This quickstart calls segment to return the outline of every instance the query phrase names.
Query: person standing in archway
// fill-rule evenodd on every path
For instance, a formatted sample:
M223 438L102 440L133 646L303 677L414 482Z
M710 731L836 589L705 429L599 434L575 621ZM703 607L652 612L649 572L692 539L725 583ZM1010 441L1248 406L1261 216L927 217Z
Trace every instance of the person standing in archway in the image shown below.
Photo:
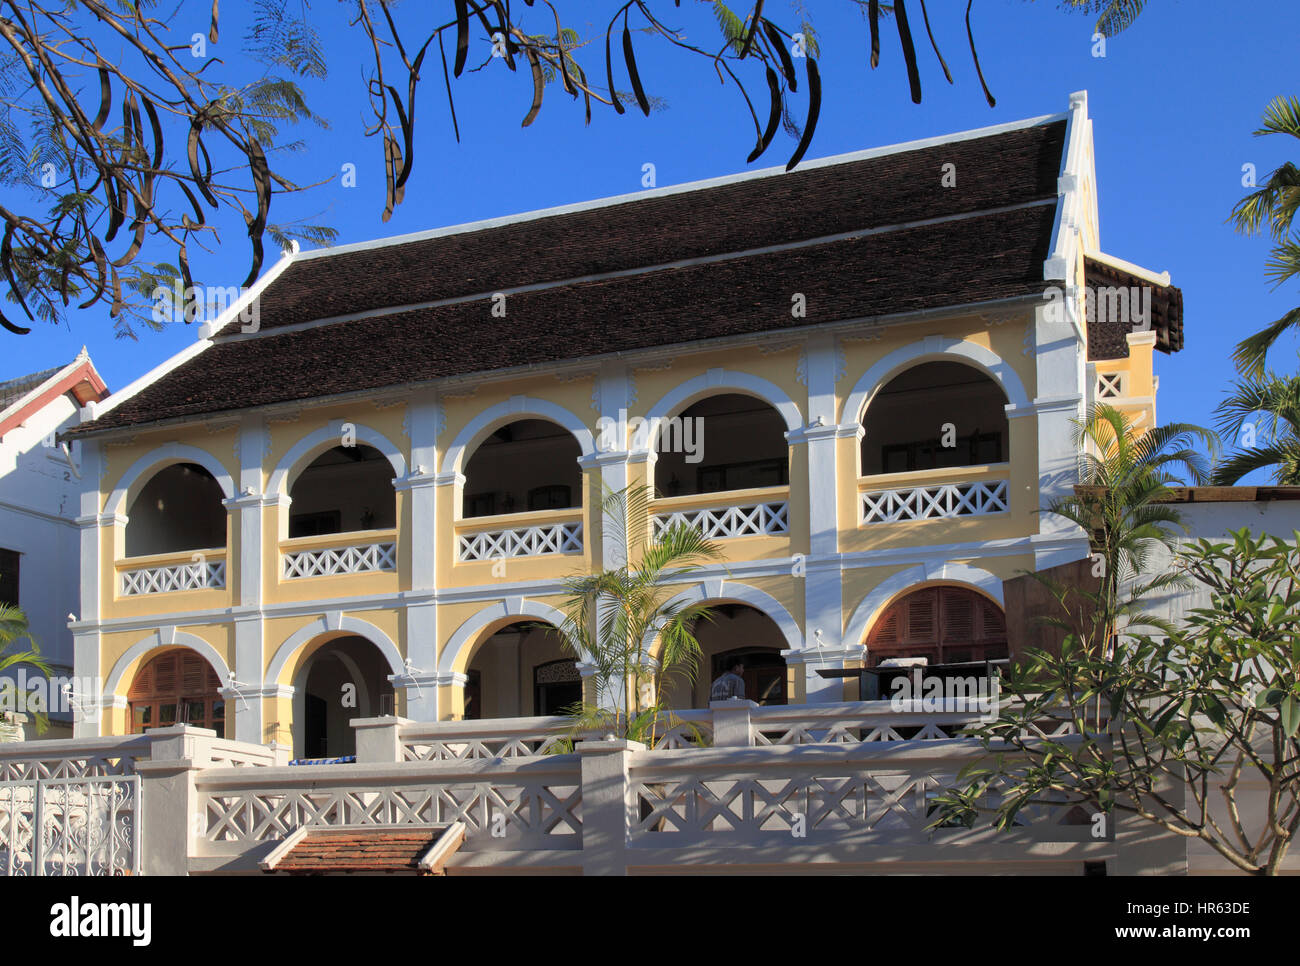
M729 669L720 675L711 685L710 701L720 701L734 698L745 699L745 687L743 677L744 665L742 661L737 660L732 663Z

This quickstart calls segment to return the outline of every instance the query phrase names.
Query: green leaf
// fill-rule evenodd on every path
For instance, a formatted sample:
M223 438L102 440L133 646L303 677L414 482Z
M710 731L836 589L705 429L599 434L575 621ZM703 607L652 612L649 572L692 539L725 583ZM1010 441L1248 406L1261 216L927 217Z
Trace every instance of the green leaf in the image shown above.
M1300 702L1292 695L1287 695L1281 704L1280 712L1282 728L1287 737L1293 737L1300 726Z

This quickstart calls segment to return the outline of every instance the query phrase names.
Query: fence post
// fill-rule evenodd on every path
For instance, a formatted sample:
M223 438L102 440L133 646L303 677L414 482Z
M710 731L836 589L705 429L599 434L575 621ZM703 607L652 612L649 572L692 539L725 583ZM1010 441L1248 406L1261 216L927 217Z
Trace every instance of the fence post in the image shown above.
M582 807L582 862L584 875L627 875L627 860L628 822L632 804L628 762L631 754L646 749L644 744L623 738L580 742L577 749L581 757Z
M194 855L196 839L204 832L200 824L203 819L198 807L195 779L198 772L211 766L211 745L216 736L215 730L181 725L150 730L150 759L137 761L135 768L141 779L142 814L136 817L141 823L142 868L145 875L188 875L189 856Z
M356 757L358 763L394 763L403 761L401 743L401 727L412 723L411 719L395 716L378 718L356 719L350 723L355 730L356 744Z
M752 745L751 712L759 707L755 701L737 698L709 702L713 717L713 743L715 747L748 747Z

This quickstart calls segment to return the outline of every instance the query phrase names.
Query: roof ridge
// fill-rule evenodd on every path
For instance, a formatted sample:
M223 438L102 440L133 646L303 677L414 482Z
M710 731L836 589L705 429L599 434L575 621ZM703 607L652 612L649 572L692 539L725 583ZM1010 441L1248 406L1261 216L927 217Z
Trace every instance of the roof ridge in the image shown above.
M645 200L707 190L734 184L848 164L950 144L983 138L1060 122L1069 118L1069 112L1060 112L931 137L807 160L791 172L779 166L712 177L678 184L500 216L415 232L300 252L299 262L409 244L559 216L634 203Z

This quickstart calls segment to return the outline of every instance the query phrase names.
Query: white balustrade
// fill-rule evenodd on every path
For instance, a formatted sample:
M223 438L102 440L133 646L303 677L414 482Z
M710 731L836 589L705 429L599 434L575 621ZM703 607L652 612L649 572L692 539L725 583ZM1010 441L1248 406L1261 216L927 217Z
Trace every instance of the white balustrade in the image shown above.
M903 489L874 490L861 493L862 524L870 524L950 518L1008 512L1008 481L998 480L920 486Z
M555 554L575 554L583 551L582 526L580 522L559 523L461 534L459 538L459 559L463 562L488 561L506 558Z
M682 524L698 529L706 539L721 539L738 537L783 535L788 533L788 504L784 501L770 501L756 504L700 508L655 515L654 521L656 537L670 527Z
M408 762L399 766L327 765L266 769L214 769L201 772L195 780L202 852L210 855L238 853L258 843L281 840L300 827L369 826L435 826L461 821L469 828L463 851L572 850L581 849L581 774L576 755L558 755L521 761Z
M224 560L210 561L205 559L193 562L125 570L121 572L121 593L123 597L193 590L214 589L224 589L226 585L226 565Z
M371 544L314 548L284 552L283 557L283 577L289 579L396 571L396 544L391 541Z

